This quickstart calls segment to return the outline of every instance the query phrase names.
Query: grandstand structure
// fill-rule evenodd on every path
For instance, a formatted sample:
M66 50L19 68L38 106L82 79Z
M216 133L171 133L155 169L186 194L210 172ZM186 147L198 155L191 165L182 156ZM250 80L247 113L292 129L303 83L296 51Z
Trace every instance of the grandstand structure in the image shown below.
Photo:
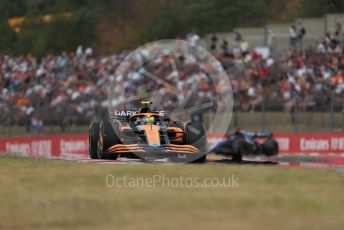
M240 33L244 39L248 42L251 49L255 47L262 47L269 46L269 36L272 36L272 42L270 46L271 49L275 55L286 49L290 48L290 38L289 29L292 24L302 23L306 30L306 33L303 39L302 44L303 47L307 47L314 44L318 41L322 40L326 33L334 33L335 29L335 25L337 22L344 26L344 14L328 14L321 18L299 18L289 23L281 24L268 24L263 27L247 28L237 28L230 32L224 32L215 34L221 42L225 38L228 42L229 47L233 46L234 37L234 33ZM212 34L207 34L201 42L201 45L210 48Z

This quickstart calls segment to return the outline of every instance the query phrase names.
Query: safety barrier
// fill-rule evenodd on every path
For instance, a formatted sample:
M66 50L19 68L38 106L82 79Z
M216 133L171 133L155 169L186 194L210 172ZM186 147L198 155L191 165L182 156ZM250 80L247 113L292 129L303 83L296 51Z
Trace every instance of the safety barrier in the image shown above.
M34 156L52 158L77 159L87 158L88 154L88 136L85 134L74 134L70 135L45 136L37 137L5 138L0 138L0 152L4 152L19 153L25 156ZM327 154L331 153L336 154L344 154L344 132L340 133L309 133L287 134L277 133L279 134L274 134L274 138L278 141L279 145L280 153L299 154L310 154L314 153L321 154ZM209 146L213 146L220 141L223 140L223 135L217 134L209 134L208 137Z

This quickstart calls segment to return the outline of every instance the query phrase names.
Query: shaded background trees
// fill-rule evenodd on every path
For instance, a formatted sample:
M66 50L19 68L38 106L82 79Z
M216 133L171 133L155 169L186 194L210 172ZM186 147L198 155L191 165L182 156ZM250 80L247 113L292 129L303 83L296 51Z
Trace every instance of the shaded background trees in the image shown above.
M191 31L203 35L207 33L229 31L235 27L258 26L271 22L285 22L301 16L306 17L312 17L321 16L326 13L344 12L344 2L340 0L233 0L164 0L158 1L142 0L138 1L106 0L95 1L90 0L0 0L0 52L7 52L17 54L32 53L36 55L43 55L48 52L57 53L63 51L72 51L79 45L92 46L101 52L111 52L133 48L148 41L166 38L173 38L179 35L183 36ZM20 31L15 32L13 28L8 25L8 19L22 15L26 20L20 27ZM50 22L44 22L41 17L48 14L53 16ZM69 18L61 15L65 13L70 13Z

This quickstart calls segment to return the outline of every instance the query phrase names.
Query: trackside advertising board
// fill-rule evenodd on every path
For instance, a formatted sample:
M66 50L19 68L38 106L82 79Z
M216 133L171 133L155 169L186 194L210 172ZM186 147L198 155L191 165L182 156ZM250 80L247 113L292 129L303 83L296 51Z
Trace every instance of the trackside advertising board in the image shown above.
M40 137L34 137L12 138L4 138L0 139L0 152L20 153L21 155L28 156L35 156L53 158L84 158L88 156L88 136L84 134L74 134L72 135L44 136Z
M18 153L25 156L33 156L53 158L57 158L80 159L88 157L88 136L85 134L71 134L69 135L45 136L33 137L11 138L0 138L0 152ZM274 138L278 141L279 145L280 153L297 154L310 154L314 153L321 154L327 154L331 153L336 154L344 154L344 133L309 133L287 134L281 134L274 134ZM208 134L208 141L210 148L223 139L223 135L219 134Z

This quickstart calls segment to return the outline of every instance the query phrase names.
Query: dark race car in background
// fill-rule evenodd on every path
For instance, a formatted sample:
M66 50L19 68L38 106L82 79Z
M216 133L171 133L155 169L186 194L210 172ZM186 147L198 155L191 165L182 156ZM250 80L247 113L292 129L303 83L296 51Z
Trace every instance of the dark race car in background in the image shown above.
M210 152L212 152L221 155L227 156L231 156L234 161L241 161L243 156L250 155L261 155L270 156L277 155L279 150L278 142L273 138L273 134L270 132L259 132L255 133L240 131L235 131L237 132L227 134L226 139L217 144Z

